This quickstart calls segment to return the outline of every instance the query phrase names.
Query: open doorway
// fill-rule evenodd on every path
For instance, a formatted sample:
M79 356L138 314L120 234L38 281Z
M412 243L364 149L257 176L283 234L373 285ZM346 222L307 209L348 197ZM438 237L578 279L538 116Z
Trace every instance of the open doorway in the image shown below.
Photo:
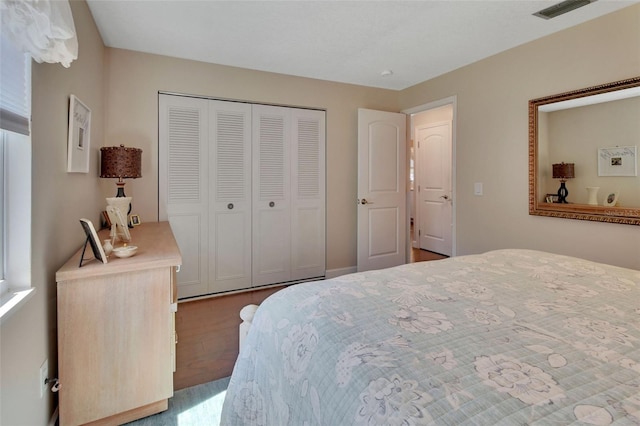
M409 173L409 186L408 195L410 255L410 262L438 259L455 255L455 142L456 98L452 97L417 107L403 112L410 116Z

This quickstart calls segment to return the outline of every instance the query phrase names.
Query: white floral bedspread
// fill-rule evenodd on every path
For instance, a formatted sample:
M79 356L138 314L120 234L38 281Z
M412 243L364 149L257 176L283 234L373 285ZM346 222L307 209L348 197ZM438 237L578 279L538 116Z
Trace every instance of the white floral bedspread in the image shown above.
M389 425L458 424L493 425L640 424L640 272L562 256L527 250L499 250L480 255L466 256L344 276L329 280L292 286L271 296L261 305L234 370L224 404L221 425Z

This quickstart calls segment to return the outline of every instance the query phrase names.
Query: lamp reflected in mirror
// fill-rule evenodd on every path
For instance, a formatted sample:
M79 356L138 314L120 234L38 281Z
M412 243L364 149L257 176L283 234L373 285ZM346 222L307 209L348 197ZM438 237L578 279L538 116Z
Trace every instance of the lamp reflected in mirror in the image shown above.
M562 163L552 165L552 177L555 179L560 179L561 184L559 189L557 193L558 197L558 203L568 204L567 197L569 192L565 184L567 179L571 179L575 178L575 170L574 163L566 163L562 162Z

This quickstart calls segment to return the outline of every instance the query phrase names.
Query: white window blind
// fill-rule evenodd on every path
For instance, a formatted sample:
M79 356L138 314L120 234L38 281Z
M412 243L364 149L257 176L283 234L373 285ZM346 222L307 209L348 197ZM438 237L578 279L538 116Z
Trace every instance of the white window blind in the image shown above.
M6 236L5 227L5 158L5 132L0 129L0 296L6 292L5 275L5 241L6 243L5 234Z
M30 107L30 83L26 81L30 76L30 57L24 53L20 52L6 36L2 33L0 43L0 128L5 130L27 135L29 135Z

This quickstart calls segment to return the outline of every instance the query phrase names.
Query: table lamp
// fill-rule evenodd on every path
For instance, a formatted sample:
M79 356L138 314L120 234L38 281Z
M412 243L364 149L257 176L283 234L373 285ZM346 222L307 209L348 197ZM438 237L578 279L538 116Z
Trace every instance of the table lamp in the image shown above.
M141 158L142 150L138 148L132 148L121 145L118 147L103 147L100 149L101 153L101 178L118 178L117 184L117 192L116 197L125 197L124 188L125 184L124 179L132 178L133 179L142 177L141 172ZM131 210L131 206L129 203L128 215Z
M562 162L562 163L552 165L552 177L555 179L560 179L561 184L559 189L557 193L558 197L558 203L568 203L566 199L569 193L565 185L566 180L570 179L575 177L574 167L574 163L566 163Z

